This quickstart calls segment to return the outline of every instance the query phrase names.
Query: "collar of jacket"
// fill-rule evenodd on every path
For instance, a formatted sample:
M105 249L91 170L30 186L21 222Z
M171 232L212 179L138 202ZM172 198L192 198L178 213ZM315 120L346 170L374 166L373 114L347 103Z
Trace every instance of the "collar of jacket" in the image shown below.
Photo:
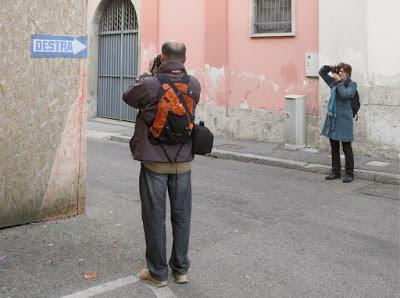
M344 85L345 87L349 87L348 86L350 83L352 81L350 76L347 77L338 81L334 82L332 87L337 87L341 85Z
M350 86L349 85L352 81L350 76L348 76L348 78L347 76L343 82L343 85L346 87Z
M186 69L183 63L182 63L178 61L166 61L161 64L158 69L158 73L172 73L173 75L174 71L178 72L175 74L186 73Z

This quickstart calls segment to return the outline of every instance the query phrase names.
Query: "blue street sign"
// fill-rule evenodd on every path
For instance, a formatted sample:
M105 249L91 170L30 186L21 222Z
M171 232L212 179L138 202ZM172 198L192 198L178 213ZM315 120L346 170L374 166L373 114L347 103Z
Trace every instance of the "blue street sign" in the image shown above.
M36 58L87 58L87 36L66 36L44 35L31 35L32 40L31 53L31 57Z

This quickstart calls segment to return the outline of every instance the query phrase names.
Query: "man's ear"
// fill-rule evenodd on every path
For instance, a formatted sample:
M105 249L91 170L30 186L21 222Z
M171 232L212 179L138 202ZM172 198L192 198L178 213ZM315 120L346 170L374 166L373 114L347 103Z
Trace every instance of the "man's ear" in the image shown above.
M185 57L182 62L184 64L186 60L186 57Z
M161 54L160 59L161 62L164 62L165 60L165 58L163 54Z

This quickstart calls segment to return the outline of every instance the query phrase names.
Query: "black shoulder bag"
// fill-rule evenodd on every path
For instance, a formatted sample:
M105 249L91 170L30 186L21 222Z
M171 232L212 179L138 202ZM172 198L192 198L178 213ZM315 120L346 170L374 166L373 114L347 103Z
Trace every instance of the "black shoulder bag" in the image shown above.
M199 124L194 124L194 126L192 132L192 153L195 154L199 155L203 155L211 153L213 145L213 141L214 137L213 133L205 126L203 121L200 121Z

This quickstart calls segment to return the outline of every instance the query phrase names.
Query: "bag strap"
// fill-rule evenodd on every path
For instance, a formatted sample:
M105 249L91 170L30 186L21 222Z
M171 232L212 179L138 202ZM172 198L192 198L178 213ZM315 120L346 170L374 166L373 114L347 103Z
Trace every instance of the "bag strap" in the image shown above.
M174 163L173 162L167 153L165 148L164 147L161 143L158 143L160 146L165 155L170 163Z
M160 145L161 148L164 154L167 158L170 163L176 163L177 158L183 147L184 143L181 144L173 160L171 159L163 145L160 143L157 144Z
M179 91L175 84L172 82L168 75L162 74L158 74L156 77L162 85L165 83L169 85L173 90L177 96L184 108L189 117L192 122L194 121L194 117L193 116L190 112L184 99L181 91ZM188 85L189 80L189 76L185 73L183 79L182 77L181 82L187 85Z

